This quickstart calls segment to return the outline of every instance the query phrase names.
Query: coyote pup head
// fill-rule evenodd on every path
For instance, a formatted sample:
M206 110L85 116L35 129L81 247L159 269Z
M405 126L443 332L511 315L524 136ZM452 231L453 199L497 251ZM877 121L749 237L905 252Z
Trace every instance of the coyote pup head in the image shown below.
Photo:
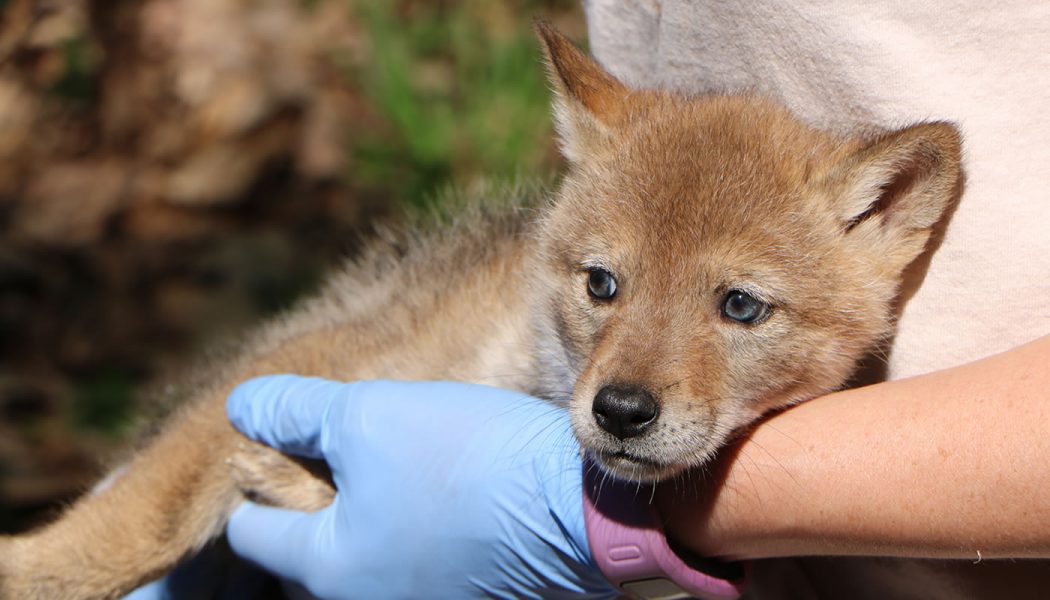
M550 321L543 325L554 342L549 350L573 390L569 407L578 441L605 469L621 478L659 480L706 461L737 430L770 409L802 401L843 385L859 358L892 331L891 309L904 269L922 252L934 226L954 199L960 180L960 137L954 126L944 123L921 124L867 140L838 138L810 128L771 101L751 96L688 96L662 91L628 89L545 24L538 24L556 97L554 111L562 149L571 166L542 227Z

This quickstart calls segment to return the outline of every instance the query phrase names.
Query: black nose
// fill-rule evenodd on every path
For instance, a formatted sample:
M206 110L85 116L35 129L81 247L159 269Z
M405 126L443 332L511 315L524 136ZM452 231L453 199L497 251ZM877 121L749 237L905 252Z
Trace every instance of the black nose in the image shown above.
M653 396L646 390L632 386L607 385L600 389L595 397L592 408L596 421L600 427L620 439L640 436L657 418L660 408Z

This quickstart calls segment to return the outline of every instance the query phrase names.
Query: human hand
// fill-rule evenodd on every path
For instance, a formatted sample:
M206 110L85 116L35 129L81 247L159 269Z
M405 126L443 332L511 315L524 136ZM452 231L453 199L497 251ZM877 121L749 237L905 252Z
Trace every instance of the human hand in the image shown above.
M291 454L327 460L339 491L331 507L310 514L245 503L233 516L226 531L233 551L284 578L297 582L322 598L424 597L613 598L620 594L602 575L591 556L584 527L580 452L565 412L524 394L482 386L448 382L416 383L380 381L345 384L320 379L283 375L253 379L236 388L228 400L229 419L247 436Z

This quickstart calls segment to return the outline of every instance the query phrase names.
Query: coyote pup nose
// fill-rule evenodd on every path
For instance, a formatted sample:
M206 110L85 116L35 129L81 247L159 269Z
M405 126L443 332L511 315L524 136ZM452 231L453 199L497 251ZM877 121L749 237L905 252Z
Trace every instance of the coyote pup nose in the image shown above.
M633 386L606 385L599 390L595 397L592 408L595 419L600 427L621 440L643 434L657 419L659 412L659 405L649 391Z

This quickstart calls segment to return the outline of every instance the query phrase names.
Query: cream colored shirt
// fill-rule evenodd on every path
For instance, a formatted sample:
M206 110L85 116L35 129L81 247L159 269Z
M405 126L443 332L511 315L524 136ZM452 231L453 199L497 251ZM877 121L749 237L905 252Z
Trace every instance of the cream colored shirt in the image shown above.
M923 120L955 120L964 134L966 182L963 196L921 287L905 306L890 357L890 378L900 378L975 360L1050 333L1050 3L1013 0L993 3L962 1L897 2L793 0L693 1L687 0L585 0L592 52L609 70L630 85L672 88L690 92L754 90L781 100L800 117L821 128L842 132L884 127L897 127Z

